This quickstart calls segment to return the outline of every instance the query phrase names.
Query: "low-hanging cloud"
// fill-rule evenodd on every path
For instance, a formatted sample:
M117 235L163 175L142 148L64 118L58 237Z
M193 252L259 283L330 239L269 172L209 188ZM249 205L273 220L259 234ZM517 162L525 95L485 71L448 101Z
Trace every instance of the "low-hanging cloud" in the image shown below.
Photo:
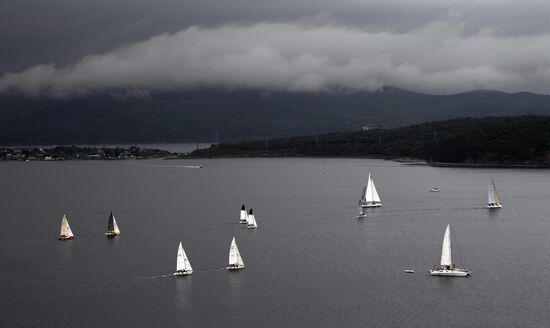
M190 89L204 87L239 88L298 91L373 90L385 85L432 93L451 93L477 89L494 89L508 91L529 91L550 93L550 34L502 36L489 29L465 34L463 24L448 22L435 22L421 28L404 33L380 31L349 27L300 25L288 23L263 23L248 25L227 25L211 28L190 27L174 34L162 34L144 41L126 45L105 53L85 56L74 65L58 67L52 64L39 65L17 73L4 74L0 79L0 92L17 91L35 95L66 96L111 89L158 90Z

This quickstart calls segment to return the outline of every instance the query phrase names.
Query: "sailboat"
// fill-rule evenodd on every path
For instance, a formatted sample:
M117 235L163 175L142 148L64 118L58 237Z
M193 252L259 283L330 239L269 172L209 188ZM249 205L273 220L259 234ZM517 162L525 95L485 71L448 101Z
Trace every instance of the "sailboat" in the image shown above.
M361 206L359 206L359 213L357 217L358 218L363 218L367 217L367 213L366 208L364 208Z
M451 229L449 223L446 228L443 241L440 265L430 270L430 274L434 276L446 276L465 277L470 275L470 270L455 267L455 265L452 260L452 248Z
M68 221L65 214L64 214L62 219L60 235L58 239L61 240L73 240L75 237L68 223Z
M500 196L496 189L496 187L493 179L490 179L488 187L488 208L491 209L498 208L502 208L502 201Z
M235 239L235 237L233 237L230 247L229 256L229 264L227 268L225 269L230 270L239 270L244 268L245 266L237 246Z
M375 207L381 207L382 203L375 186L370 172L369 171L368 182L366 187L364 187L361 200L359 201L359 205L364 208Z
M257 228L257 225L255 217L252 209L250 209L247 217L248 217L247 229L252 229Z
M114 237L120 235L121 232L120 231L113 212L111 211L108 222L107 231L105 234L105 236L110 237Z
M247 224L248 223L247 214L245 207L245 205L243 204L240 211L240 218L239 223L243 224Z
M182 242L180 241L178 249L177 258L177 263L176 272L172 275L177 276L182 276L191 275L193 271L189 261L185 252L182 245Z

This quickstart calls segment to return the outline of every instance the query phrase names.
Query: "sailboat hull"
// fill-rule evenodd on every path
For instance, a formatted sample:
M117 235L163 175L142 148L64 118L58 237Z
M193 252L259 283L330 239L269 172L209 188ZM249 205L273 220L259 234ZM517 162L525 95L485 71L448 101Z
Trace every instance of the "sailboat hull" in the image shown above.
M382 203L363 203L361 204L360 204L362 208L366 208L381 207L382 205Z
M243 267L245 266L229 266L225 268L227 269L225 270L232 271L237 271L245 268Z
M109 231L105 233L105 236L108 237L114 237L120 235L120 232Z
M68 236L62 235L57 239L62 241L67 240L72 240L76 238L73 236Z
M191 275L193 271L178 271L173 274L175 276L186 276Z
M489 209L493 209L502 208L502 205L493 204L489 204L488 207Z
M430 274L433 276L443 276L462 277L466 277L470 275L470 271L466 270L456 269L449 270L442 269L438 270L430 270Z

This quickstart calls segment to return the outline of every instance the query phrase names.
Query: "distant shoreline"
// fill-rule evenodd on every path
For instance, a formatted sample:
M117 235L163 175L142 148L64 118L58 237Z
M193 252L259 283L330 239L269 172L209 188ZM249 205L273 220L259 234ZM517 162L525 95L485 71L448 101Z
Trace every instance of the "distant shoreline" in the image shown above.
M300 155L296 154L265 154L253 156L247 155L241 155L201 156L185 154L172 153L164 150L135 147L126 148L82 147L70 146L72 147L59 146L51 148L0 147L0 161L56 161L79 160L118 160L161 159L167 160L188 159L210 159L214 158L237 159L252 158L256 159L261 158L307 158L311 159L332 158L378 159L397 162L405 165L456 168L504 168L527 169L550 169L550 166L540 165L510 164L486 163L488 164L462 163L436 162L429 162L421 159L409 158L406 157L398 158L386 156L313 156L304 154ZM115 153L104 153L107 150Z
M135 147L124 148L120 147L113 148L107 147L88 147L66 146L58 146L50 148L37 147L31 148L24 147L20 148L14 147L6 148L0 147L0 161L21 161L25 162L36 161L56 161L79 160L134 160L156 158L164 158L175 154L164 150Z
M233 155L207 156L185 155L176 158L174 157L165 158L170 160L175 159L203 159L222 158L226 159L249 158L308 158L312 159L329 158L343 158L366 159L376 159L392 161L402 163L406 165L417 166L445 167L454 168L506 168L529 169L550 169L550 166L543 165L509 164L490 163L484 164L476 163L459 163L437 162L429 162L421 159L407 158L399 158L379 156L319 156L288 154L268 154L264 155L253 156L249 155Z
M493 163L461 163L439 162L431 162L421 159L406 157L378 156L313 156L305 154L278 154L274 153L270 154L266 153L259 155L249 155L251 154L242 155L228 154L212 156L204 156L189 154L183 154L176 157L168 157L165 159L200 159L223 158L227 159L246 158L309 158L313 159L318 158L344 158L367 159L374 159L387 160L402 163L406 165L417 166L445 167L454 168L506 168L529 169L550 169L550 165L509 164Z
M435 167L447 167L470 168L507 168L530 169L550 169L550 166L544 165L536 165L514 164L490 164L492 163L484 164L460 163L454 163L432 162L428 162L427 165Z

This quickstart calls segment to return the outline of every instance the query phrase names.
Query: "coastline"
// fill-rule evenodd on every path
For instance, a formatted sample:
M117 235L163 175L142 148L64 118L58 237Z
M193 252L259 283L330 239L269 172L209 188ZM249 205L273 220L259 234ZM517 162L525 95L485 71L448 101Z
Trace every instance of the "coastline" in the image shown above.
M143 148L138 147L122 148L59 146L52 148L6 148L0 147L0 161L45 161L88 160L133 160L158 158L166 160L191 159L234 158L357 158L389 160L407 165L458 168L503 168L526 169L550 169L550 165L544 164L514 164L492 163L467 163L435 162L409 157L379 156L359 156L339 155L315 156L304 154L280 153L232 154L225 154L201 156L201 154L185 153L175 153L164 150Z
M545 165L539 164L541 165L525 164L504 164L492 163L484 164L462 163L456 163L434 162L427 162L427 165L435 167L442 167L465 168L506 168L529 169L550 169L550 165Z
M461 163L439 162L432 162L420 159L405 157L377 156L315 156L300 154L279 154L247 155L232 155L228 154L216 156L199 156L190 154L176 157L170 157L164 158L169 160L178 159L202 159L223 158L227 159L236 158L353 158L378 159L398 162L406 165L417 166L447 167L452 168L505 168L528 169L550 169L550 165L538 164L513 164L491 163Z
M58 146L49 148L36 147L32 148L19 148L15 147L9 148L0 147L0 161L21 161L25 162L36 161L56 161L79 160L133 160L157 158L164 158L174 154L165 150L134 147L124 148L118 147L114 148L104 147L88 147L66 146Z

